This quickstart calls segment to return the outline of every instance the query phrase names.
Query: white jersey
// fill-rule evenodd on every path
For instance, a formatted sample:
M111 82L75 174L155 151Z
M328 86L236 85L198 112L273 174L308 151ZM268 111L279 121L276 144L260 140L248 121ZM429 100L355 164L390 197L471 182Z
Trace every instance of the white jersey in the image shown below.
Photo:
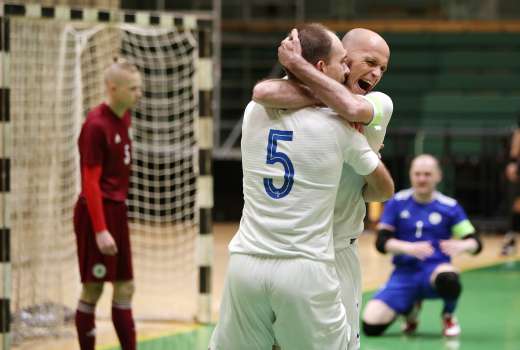
M342 249L348 245L348 240L361 234L364 228L364 218L366 214L366 208L362 193L362 188L365 182L364 178L360 175L348 164L344 164L335 206L334 215L334 241L335 249ZM385 94L380 92L372 92L362 97L371 102L374 107L376 122L369 125L364 128L364 133L372 149L376 152L378 152L385 136L388 125L390 121L393 110L393 104L391 98Z
M245 111L242 130L242 155L244 206L239 229L229 246L229 252L278 257L301 257L323 261L334 261L332 232L334 204L344 161L351 164L353 170L361 175L368 175L377 167L379 160L368 144L366 138L341 120L337 115L328 109L320 108L309 108L293 111L266 108L254 102L250 102Z

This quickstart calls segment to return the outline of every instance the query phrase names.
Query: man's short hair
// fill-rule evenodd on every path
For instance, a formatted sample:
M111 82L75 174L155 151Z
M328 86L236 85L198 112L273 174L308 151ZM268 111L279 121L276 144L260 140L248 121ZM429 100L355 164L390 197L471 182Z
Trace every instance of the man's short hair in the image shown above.
M332 41L330 35L331 31L323 25L318 23L311 23L309 24L305 24L297 28L302 49L302 56L309 62L314 65L320 60L328 62L330 55L332 45Z
M137 72L139 71L136 65L130 62L123 58L116 56L114 57L113 58L113 65L122 70L130 72Z
M112 62L109 67L105 70L104 77L106 82L114 78L118 71L122 71L130 73L140 73L136 65L130 62L123 58L115 56Z
M302 56L305 60L314 65L320 60L329 61L332 45L332 41L330 36L331 30L319 23L308 23L296 27L302 50ZM294 79L294 77L288 70L287 72L288 76Z

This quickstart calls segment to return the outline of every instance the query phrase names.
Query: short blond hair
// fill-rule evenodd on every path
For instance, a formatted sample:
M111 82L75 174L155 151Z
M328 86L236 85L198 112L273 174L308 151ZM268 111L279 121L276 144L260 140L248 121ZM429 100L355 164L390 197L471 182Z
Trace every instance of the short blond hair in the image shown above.
M140 73L136 65L130 62L123 58L117 56L113 56L113 61L107 68L104 73L105 82L107 82L115 79L119 72L124 71L122 72L135 73Z

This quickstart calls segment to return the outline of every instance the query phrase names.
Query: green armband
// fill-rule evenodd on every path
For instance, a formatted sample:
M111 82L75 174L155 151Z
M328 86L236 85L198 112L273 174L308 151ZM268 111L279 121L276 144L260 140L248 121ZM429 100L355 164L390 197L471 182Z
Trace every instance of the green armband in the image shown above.
M464 237L466 235L475 233L475 229L469 220L468 221L467 219L460 222L452 227L452 233L455 237L460 239Z
M368 96L364 96L364 98L368 100L372 105L374 110L373 117L371 121L368 125L369 127L372 126L376 126L380 125L383 115L383 110L381 102L376 96L370 95Z

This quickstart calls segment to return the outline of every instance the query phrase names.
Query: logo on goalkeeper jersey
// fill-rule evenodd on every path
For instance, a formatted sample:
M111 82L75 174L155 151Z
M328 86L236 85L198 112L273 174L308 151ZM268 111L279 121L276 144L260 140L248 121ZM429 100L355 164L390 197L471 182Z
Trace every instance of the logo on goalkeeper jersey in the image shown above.
M115 136L114 142L116 143L114 144L119 144L121 141L121 136L117 133Z
M104 278L107 272L106 267L102 264L98 263L100 264L95 264L92 269L93 276L99 279Z

